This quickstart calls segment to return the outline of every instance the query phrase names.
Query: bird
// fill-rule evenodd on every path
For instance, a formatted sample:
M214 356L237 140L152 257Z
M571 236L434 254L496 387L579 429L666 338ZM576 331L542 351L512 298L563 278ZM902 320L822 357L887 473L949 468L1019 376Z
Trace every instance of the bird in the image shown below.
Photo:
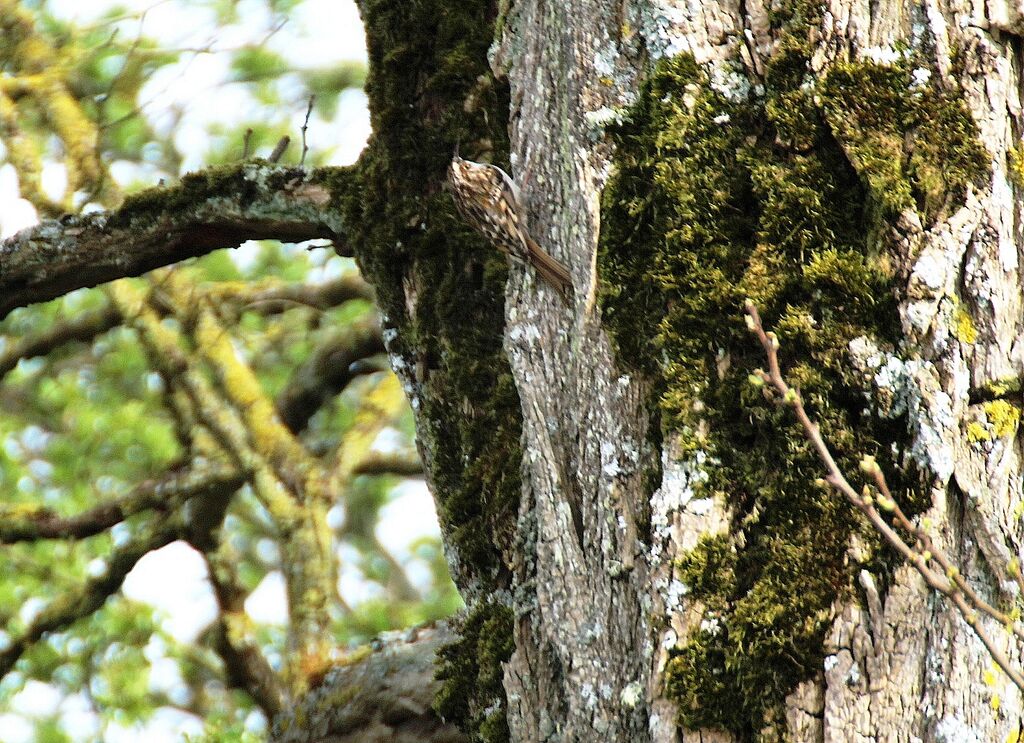
M520 197L520 189L511 176L501 168L493 164L476 162L464 159L456 152L448 168L448 178L456 205L463 218L499 250L515 259L532 265L543 280L558 292L567 304L572 294L572 277L567 268L543 249L528 233L526 217Z

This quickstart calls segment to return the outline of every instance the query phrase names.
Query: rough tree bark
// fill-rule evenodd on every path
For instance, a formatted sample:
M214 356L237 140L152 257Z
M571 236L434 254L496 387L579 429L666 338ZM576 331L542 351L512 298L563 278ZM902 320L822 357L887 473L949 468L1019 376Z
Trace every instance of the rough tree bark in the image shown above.
M877 456L901 499L987 600L1008 607L1020 598L1004 570L1021 551L1022 466L1018 432L1022 370L1019 194L1024 186L1020 89L1022 9L1006 3L711 0L707 2L603 0L489 2L485 0L360 1L370 52L369 96L375 136L353 169L320 173L299 200L321 212L308 229L271 210L270 223L240 215L241 226L201 219L188 230L329 237L354 252L381 305L383 337L415 411L426 475L437 500L450 564L468 607L438 659L437 709L477 739L660 741L1017 740L1022 696L997 670L953 605L932 595L838 496L813 485L822 469L786 411L766 402L747 377L765 361L742 325L743 299L751 297L782 341L783 362L844 468L852 474L861 455ZM503 164L521 180L534 238L572 269L576 299L567 307L525 267L506 264L461 224L440 184L456 143L464 156ZM1021 654L989 620L981 621L1016 663Z
M982 594L998 604L1017 597L995 578L1020 548L1021 462L1017 443L1020 305L1019 9L997 3L731 2L523 1L475 12L496 22L489 69L460 90L434 85L453 58L450 38L396 43L440 30L488 34L458 22L414 28L414 18L364 2L373 69L369 90L379 132L369 154L383 174L402 172L385 154L425 168L415 189L435 203L447 145L459 137L463 155L505 161L493 116L505 116L502 84L508 82L509 161L524 187L534 237L573 270L577 300L567 309L522 266L509 270L500 352L461 343L466 315L480 321L467 284L463 317L424 308L445 300L424 279L445 270L473 278L474 256L417 246L392 235L385 258L356 242L387 313L389 348L417 411L421 445L443 518L453 570L469 604L464 658L441 668L446 683L501 660L501 686L441 690L442 707L486 740L501 737L503 704L512 740L527 740L1013 740L1019 731L1021 700L951 605L935 598L833 494L812 488L819 467L787 417L748 393L746 375L763 361L742 332L742 298L753 296L790 346L787 360L848 468L861 454L876 453L901 481L900 491ZM481 443L472 422L490 401L457 367L469 364L498 390L508 361L520 409L494 414L502 425L521 426L521 453L503 434ZM522 473L514 520L495 495L495 480L511 481ZM409 94L421 123L399 122L384 92ZM511 626L510 656L481 645L481 623L492 633ZM420 72L415 96L399 82L395 51ZM430 234L444 218L412 209L408 223ZM441 133L454 96L465 127ZM483 502L452 505L460 487ZM479 546L479 526L490 528L490 545ZM411 155L410 143L437 154ZM448 340L419 334L427 325ZM491 119L472 118L490 103Z

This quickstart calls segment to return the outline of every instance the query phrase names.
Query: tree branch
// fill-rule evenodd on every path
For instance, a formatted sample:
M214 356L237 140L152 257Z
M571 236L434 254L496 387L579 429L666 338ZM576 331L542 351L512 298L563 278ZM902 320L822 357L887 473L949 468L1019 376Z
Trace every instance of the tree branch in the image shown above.
M424 472L422 462L414 452L392 452L386 453L371 451L352 469L352 475L393 475L407 477L424 477Z
M14 343L11 347L0 354L0 380L16 366L20 360L45 355L65 344L76 341L87 342L118 325L121 319L119 313L110 305L99 310L91 311L66 320L59 321L40 333L22 338Z
M821 482L842 495L865 516L879 534L913 567L928 586L951 601L962 617L985 647L993 660L1019 690L1024 691L1024 674L996 644L979 621L979 614L985 615L1002 625L1007 634L1024 640L1024 630L1014 615L1002 612L987 602L969 585L951 559L934 544L927 530L912 523L892 496L884 475L873 456L864 456L860 464L861 471L872 479L876 489L873 495L867 487L860 493L850 484L832 455L817 425L806 412L799 392L788 385L781 371L778 359L779 342L775 334L764 330L761 319L754 303L748 299L745 305L748 329L755 335L764 350L769 366L768 372L758 368L751 377L751 381L761 386L767 398L792 409L805 435L828 472ZM882 517L882 511L890 513L898 528L913 539L909 543ZM1007 572L1019 571L1019 565Z
M238 305L240 309L251 310L264 315L278 314L297 306L305 306L320 310L327 310L349 301L358 299L373 301L374 297L372 289L361 277L354 273L348 273L326 282L306 284L296 283L281 284L277 283L267 286L254 285L250 282L222 282L204 290L213 301Z
M211 583L221 612L211 632L212 645L224 663L227 680L230 685L248 692L270 718L279 713L288 697L287 689L267 661L259 647L248 638L242 629L248 624L244 603L248 595L234 578L230 565L217 554L204 551Z
M141 483L125 496L100 505L70 517L62 517L47 509L28 509L18 506L0 508L0 544L51 538L67 538L80 539L95 535L122 521L129 516L147 509L158 508L170 511L185 501L208 492L212 489L233 491L245 482L245 475L235 468L221 465L212 465L209 469L201 467L184 471L173 471L165 474L162 478Z
M356 361L385 351L379 324L374 318L355 322L343 328L315 351L311 357L293 373L292 377L276 401L277 412L285 426L294 433L302 432L309 420L324 403L346 387L353 378L359 374L359 370L351 367Z
M342 169L328 168L311 171L259 162L250 162L188 174L176 186L151 188L127 199L118 210L47 221L18 233L0 244L0 320L15 308L53 299L73 290L131 276L252 239L276 239L293 243L317 238L336 239L341 229L340 211L332 208L331 184Z

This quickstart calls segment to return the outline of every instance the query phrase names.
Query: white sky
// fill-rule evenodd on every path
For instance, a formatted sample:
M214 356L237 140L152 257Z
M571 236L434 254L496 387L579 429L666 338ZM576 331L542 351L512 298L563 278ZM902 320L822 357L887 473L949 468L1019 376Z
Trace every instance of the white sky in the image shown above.
M213 122L227 123L260 117L258 105L237 86L217 86L228 72L229 55L187 54L181 63L161 70L144 88L143 100L151 100L150 114L182 105L188 111L174 130L177 144L186 157L185 170L198 169L209 143L206 126ZM166 631L180 641L192 641L214 619L216 607L201 556L183 543L174 543L143 558L125 580L123 593L158 608ZM362 25L352 0L306 0L267 44L302 68L326 67L345 59L366 60ZM240 0L237 7L243 26L217 29L212 13L199 4L146 0L121 0L116 4L134 11L146 10L143 32L159 39L164 46L223 49L258 42L272 24L261 1ZM422 481L406 481L383 510L377 537L405 567L414 585L429 584L429 568L409 552L410 543L421 536L439 534L434 504ZM15 698L10 712L0 715L0 743L27 743L34 739L30 718L59 712L74 740L96 740L98 725L81 694L63 698L53 687L33 680ZM313 118L308 134L313 145L335 145L332 165L354 162L371 132L365 96L360 90L342 94L335 124ZM106 728L104 743L169 743L202 732L201 722L175 710L164 709L144 727ZM0 237L37 222L32 206L17 198L17 177L10 166L0 167ZM246 601L246 610L257 622L280 623L287 621L284 583L279 573L270 573ZM376 587L368 583L354 565L356 554L342 550L339 587L347 602L356 603L375 594ZM49 0L53 12L84 25L99 17L114 3L103 0ZM152 665L151 688L173 690L177 681L177 667L157 645L146 649ZM55 199L63 192L63 167L52 163L44 170L44 185ZM114 162L111 169L120 180L157 180L161 175ZM297 133L305 115L305 109L293 113L293 125ZM139 26L131 22L119 32L135 36Z

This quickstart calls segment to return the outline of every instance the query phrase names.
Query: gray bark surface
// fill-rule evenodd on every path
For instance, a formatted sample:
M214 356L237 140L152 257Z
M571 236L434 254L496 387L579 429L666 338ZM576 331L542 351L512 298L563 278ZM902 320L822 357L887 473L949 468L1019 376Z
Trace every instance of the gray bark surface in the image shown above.
M534 238L573 269L577 299L570 311L531 277L514 271L507 297L505 345L523 404L525 486L520 523L525 547L517 597L516 651L505 672L514 740L727 741L733 736L713 731L678 732L660 682L666 647L685 637L702 615L672 577L672 557L694 546L699 535L729 529L725 503L694 499L691 487L703 464L673 457L671 438L664 444L662 484L648 503L639 476L651 455L643 388L617 370L595 301L595 263L601 189L608 173L610 152L596 123L628 103L646 64L663 54L687 52L709 67L739 57L752 84L774 49L766 2L636 3L584 0L559 3L525 0L516 4L493 53L492 66L511 81L513 162L524 187ZM851 349L881 392L906 396L916 457L931 479L935 535L980 592L992 602L1012 598L1012 587L996 585L991 568L1020 553L1021 460L1017 436L970 441L967 425L984 418L967 393L989 382L1021 376L1021 215L1006 156L1022 128L1019 89L1021 8L1002 4L868 3L832 0L816 37L815 73L843 60L882 59L928 36L940 75L956 77L992 158L992 183L969 194L966 204L926 230L910 211L900 218L901 257L908 269L900 307L907 350L896 360ZM901 568L883 593L869 574L860 576L861 599L836 605L820 676L801 685L788 699L785 717L793 741L1001 741L1013 738L1021 717L1021 695L993 666L983 647L952 606L930 594L911 568ZM979 331L973 344L958 339L952 328L956 306L968 306ZM639 543L634 526L637 513L650 511L654 530L652 545ZM578 507L583 527L581 544L572 519ZM899 367L896 379L880 374L884 365ZM627 22L637 33L625 39L620 31Z

